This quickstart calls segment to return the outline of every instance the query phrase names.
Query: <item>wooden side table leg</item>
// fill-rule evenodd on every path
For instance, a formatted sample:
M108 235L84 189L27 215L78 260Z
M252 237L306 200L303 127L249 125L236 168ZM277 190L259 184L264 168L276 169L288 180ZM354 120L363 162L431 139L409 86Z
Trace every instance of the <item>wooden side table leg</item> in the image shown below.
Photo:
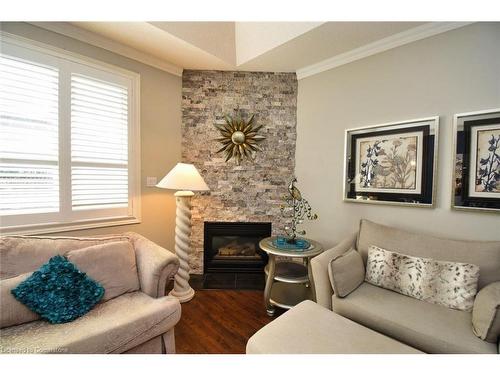
M269 254L268 267L268 272L266 280L265 288L264 293L264 302L268 316L274 316L275 310L274 306L270 302L271 291L274 280L275 270L276 260L275 262L275 257L273 254Z
M309 258L307 258L307 268L308 272L309 286L311 289L311 293L313 301L316 302L316 296L315 287L314 283L312 270L311 263L311 259Z

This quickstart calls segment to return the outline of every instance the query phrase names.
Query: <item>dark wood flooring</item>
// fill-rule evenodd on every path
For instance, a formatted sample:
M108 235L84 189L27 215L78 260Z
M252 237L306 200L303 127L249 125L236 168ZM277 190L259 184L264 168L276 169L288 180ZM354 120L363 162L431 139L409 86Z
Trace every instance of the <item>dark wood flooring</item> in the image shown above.
M263 303L263 292L252 290L197 290L194 298L189 302L182 304L182 313L180 322L175 326L176 350L178 354L244 354L247 341L253 334L273 319L267 316Z

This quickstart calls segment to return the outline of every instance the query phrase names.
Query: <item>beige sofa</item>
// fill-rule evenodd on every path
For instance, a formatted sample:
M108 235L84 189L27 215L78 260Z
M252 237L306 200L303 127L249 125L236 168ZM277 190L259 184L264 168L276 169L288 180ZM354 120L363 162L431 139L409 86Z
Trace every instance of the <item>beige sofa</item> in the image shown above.
M0 345L0 353L175 353L174 326L180 320L181 310L178 300L165 295L167 283L178 270L179 262L177 256L136 233L93 238L13 236L0 238L0 279L2 286ZM59 254L73 257L86 268L82 270L90 276L98 269L97 280L111 287L106 290L103 300L85 315L71 322L62 324L52 324L42 320L10 296L10 290L15 280L33 272L52 257ZM101 248L111 252L97 253ZM22 324L12 324L24 320L30 321ZM108 254L103 259L102 254Z
M472 312L455 310L419 300L364 282L355 290L343 298L338 298L333 292L329 277L330 261L354 247L360 253L366 266L368 247L372 245L409 255L444 260L476 264L480 267L479 294L485 286L490 285L489 290L494 289L493 298L498 299L489 305L500 306L500 242L480 242L447 240L409 232L378 224L362 219L358 233L343 241L333 248L314 258L311 263L317 298L317 303L353 321L422 351L430 353L499 353L498 338L496 343L484 341L473 333ZM500 325L500 313L497 313L494 325Z

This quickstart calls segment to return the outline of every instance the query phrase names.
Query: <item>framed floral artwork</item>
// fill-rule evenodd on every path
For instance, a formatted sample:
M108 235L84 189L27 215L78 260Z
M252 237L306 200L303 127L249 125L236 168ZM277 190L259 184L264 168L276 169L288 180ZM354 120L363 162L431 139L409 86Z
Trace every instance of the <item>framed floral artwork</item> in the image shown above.
M407 205L426 207L432 207L434 203L435 176L437 157L439 117L431 117L422 119L397 122L347 130L345 144L345 175L344 200L349 202Z
M454 143L453 152L452 207L458 209L471 210L475 211L480 210L500 213L500 108L454 115Z

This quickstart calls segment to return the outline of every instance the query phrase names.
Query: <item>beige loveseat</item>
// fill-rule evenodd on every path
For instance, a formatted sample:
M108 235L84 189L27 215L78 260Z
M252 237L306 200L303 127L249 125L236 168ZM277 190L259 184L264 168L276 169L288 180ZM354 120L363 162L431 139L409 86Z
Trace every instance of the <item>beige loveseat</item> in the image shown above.
M0 344L0 353L175 353L174 326L180 320L181 310L178 300L165 295L168 281L178 271L179 263L177 256L136 233L126 233L122 235L89 238L16 236L0 237L0 281L2 285ZM62 324L51 324L36 315L11 297L9 290L55 255L65 255L83 271L103 284L106 290L103 299L87 314L71 322Z
M473 333L472 312L461 311L422 301L364 282L344 298L338 298L333 292L329 277L330 261L354 247L361 255L366 266L368 246L374 245L385 249L402 253L407 255L474 264L480 267L479 292L488 285L495 288L496 299L500 290L500 242L482 242L447 240L405 231L371 222L367 220L362 220L357 234L343 241L333 248L314 258L311 263L317 298L317 303L349 319L422 351L429 353L498 353L498 343L488 342L479 338ZM500 324L500 317L498 313L494 324ZM500 299L492 302L500 305Z

